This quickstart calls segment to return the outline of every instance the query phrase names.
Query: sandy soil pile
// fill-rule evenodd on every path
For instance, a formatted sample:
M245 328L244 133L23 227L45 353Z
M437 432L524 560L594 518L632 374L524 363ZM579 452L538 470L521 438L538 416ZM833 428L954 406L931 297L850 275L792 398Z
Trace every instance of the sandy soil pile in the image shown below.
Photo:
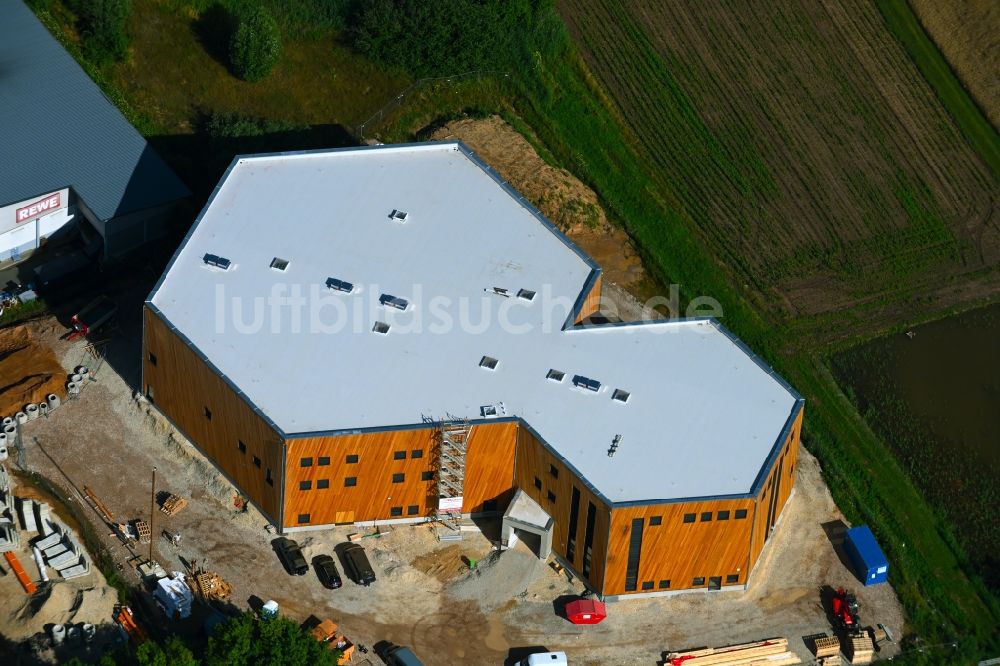
M64 386L66 379L66 374L50 348L37 344L30 330L25 325L0 330L0 416L10 416L19 411L28 403L37 403L43 401L50 392L65 398Z

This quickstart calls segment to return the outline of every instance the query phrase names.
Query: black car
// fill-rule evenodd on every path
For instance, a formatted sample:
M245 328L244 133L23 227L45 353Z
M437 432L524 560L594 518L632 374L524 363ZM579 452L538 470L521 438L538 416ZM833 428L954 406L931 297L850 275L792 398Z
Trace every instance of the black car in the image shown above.
M419 660L410 648L396 645L389 648L383 653L383 660L392 666L423 666L423 662Z
M367 586L376 581L375 573L362 546L356 543L343 544L341 548L343 562L349 576L357 583L361 585Z
M304 575L308 570L308 565L297 542L284 537L280 537L271 542L286 569L291 575Z
M336 589L342 587L342 581L333 558L328 555L321 555L314 558L313 563L314 568L321 583L328 589Z

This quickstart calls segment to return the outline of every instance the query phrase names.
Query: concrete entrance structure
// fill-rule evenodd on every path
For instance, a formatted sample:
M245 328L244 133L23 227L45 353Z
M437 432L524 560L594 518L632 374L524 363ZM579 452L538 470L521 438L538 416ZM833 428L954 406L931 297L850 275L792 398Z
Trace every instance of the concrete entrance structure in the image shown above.
M505 549L510 547L514 530L521 530L539 536L539 545L537 554L540 559L547 559L552 549L552 531L554 522L551 516L536 502L519 488L502 518L501 545ZM512 540L516 543L516 537Z

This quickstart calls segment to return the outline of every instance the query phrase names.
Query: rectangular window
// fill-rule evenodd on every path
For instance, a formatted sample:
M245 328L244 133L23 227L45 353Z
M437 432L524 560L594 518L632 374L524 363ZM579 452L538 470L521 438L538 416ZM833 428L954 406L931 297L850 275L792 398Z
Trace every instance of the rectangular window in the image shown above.
M614 400L623 403L627 403L630 397L630 392L620 389L616 389L613 391L612 398Z
M487 356L483 356L480 361L479 366L485 369L493 371L497 368L498 364L498 359L491 357Z
M392 481L394 484L399 483L403 483L406 476L402 473L394 473L392 476Z
M668 579L664 579L659 581L658 586L659 589L669 589L671 586L671 581Z
M729 520L730 516L730 511L726 510L722 510L717 512L716 520L723 521Z
M254 455L252 458L252 461L255 466L259 468L261 467L261 460L258 456Z
M317 464L320 466L329 466L330 464L330 457L324 456L320 456L322 457L318 457Z
M736 520L747 519L747 509L736 509L734 517Z
M390 508L390 515L393 517L398 517L403 515L403 506L395 506Z
M542 488L542 484L539 478L538 477L534 477L534 484L535 488L540 490Z
M346 464L357 464L359 461L359 456L355 454L350 454L346 456Z
M311 518L310 514L298 514L297 521L300 524L306 524L310 523Z
M556 500L556 496L554 492L550 490L547 493L547 497L548 501L553 502L557 501Z
M721 589L722 581L721 576L709 577L708 589L716 591Z
M431 481L434 479L434 475L433 471L425 471L421 473L421 481Z
M726 584L734 584L739 582L739 574L730 574L726 576Z
M310 457L304 457L300 459L300 467L311 467L313 464L313 459Z
M694 513L685 513L683 518L683 522L686 523L694 523L696 518L696 514Z
M561 371L553 369L550 369L547 374L546 378L555 382L562 382L565 376L565 373Z
M419 459L423 458L423 450L412 450L410 453L410 458L413 459Z
M706 512L702 512L700 517L700 521L703 522L708 522L712 520L713 515L714 514L710 511Z
M650 590L654 589L654 581L643 581L641 585L641 589L644 590Z
M148 355L148 357L149 363L153 366L157 366L157 359L156 355L151 352Z
M658 526L662 524L662 516L652 516L649 520L649 526Z
M266 471L265 480L267 484L273 486L274 484L271 468L267 468Z
M299 482L299 487L300 491L306 491L312 489L312 484L311 480L305 480Z
M203 412L206 419L210 421L212 420L212 413L210 409L206 406Z
M589 577L591 569L592 549L596 518L596 507L592 502L588 502L588 508L585 532L583 569L582 572L585 577Z
M567 548L566 555L569 562L574 562L575 556L576 544L577 526L579 515L580 493L579 489L574 486L572 490L569 522L568 529Z
M552 477L554 478L558 478L558 474L559 470L553 465L550 464L549 472Z
M278 257L274 257L268 266L271 268L280 271L286 270L289 264L289 261Z
M240 452L244 454L247 452L247 448L246 444L242 441L238 439L238 448Z
M625 591L636 591L638 583L638 575L642 542L644 520L641 518L632 519L625 581Z
M385 335L389 332L390 328L389 324L377 320L373 326L372 331L378 334Z
M529 301L533 301L536 295L535 291L521 288L517 294L518 298Z
M317 489L328 489L330 484L329 479L319 479L316 483Z
M692 585L696 587L705 585L705 578L703 577L694 577Z
M405 460L406 458L406 451L395 451L393 454L393 459L396 460Z
M353 487L357 485L357 477L345 477L344 484L345 487Z
M413 516L418 515L419 511L419 505L409 505L407 508L407 516Z

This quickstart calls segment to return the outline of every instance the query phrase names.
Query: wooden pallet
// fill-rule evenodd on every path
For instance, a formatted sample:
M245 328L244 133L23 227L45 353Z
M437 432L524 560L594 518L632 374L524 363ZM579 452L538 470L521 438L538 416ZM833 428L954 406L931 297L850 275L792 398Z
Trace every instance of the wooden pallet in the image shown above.
M160 509L165 514L169 516L174 516L187 506L187 501L185 498L172 494L170 494L164 501Z
M138 535L138 539L139 543L148 544L151 540L151 529L149 523L141 519L135 521L135 528Z
M840 651L840 640L835 636L826 636L814 639L814 650L817 658L828 657L839 655Z
M845 652L848 658L852 664L870 664L874 659L874 645L869 636L861 636L859 637L852 637L847 640Z
M230 598L232 589L230 585L215 572L203 572L194 577L197 588L197 592L205 599L215 599L226 601Z

